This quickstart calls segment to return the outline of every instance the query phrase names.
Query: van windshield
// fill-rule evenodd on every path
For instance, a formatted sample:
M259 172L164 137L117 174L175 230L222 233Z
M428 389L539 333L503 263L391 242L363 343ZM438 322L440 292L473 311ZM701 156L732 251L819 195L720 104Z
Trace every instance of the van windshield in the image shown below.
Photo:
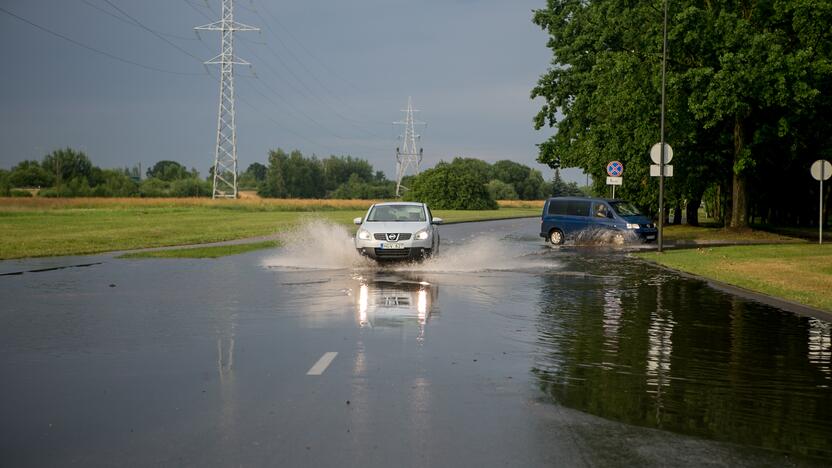
M641 216L642 214L635 206L628 202L619 201L617 202L609 202L609 204L618 215L622 216Z
M367 219L368 222L422 222L426 221L425 211L421 205L402 205L383 205L375 206L371 211Z

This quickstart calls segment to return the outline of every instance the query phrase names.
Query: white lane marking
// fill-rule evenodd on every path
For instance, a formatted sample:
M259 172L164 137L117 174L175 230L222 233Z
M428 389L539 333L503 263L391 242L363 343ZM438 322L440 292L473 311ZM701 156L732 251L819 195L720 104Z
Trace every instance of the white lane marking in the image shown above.
M337 352L326 352L309 370L306 375L322 375L328 367L338 354Z

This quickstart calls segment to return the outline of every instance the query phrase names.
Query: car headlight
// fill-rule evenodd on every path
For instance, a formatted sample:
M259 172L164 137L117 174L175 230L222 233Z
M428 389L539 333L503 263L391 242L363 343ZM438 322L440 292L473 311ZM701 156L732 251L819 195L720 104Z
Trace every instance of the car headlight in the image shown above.
M631 224L629 223L625 226L627 226L627 229L638 229L639 227L639 225L637 224Z
M429 238L429 232L426 230L421 230L415 234L415 238L418 240L425 240Z
M361 240L370 240L371 236L370 232L367 231L363 229L362 229L358 231L358 238Z

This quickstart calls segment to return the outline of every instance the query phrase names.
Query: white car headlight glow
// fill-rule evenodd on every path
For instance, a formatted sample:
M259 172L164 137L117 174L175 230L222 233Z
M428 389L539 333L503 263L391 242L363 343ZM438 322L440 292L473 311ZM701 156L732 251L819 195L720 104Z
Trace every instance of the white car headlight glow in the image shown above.
M358 238L361 240L371 240L371 233L361 228L358 232Z
M628 223L627 225L627 229L638 229L639 227L639 225L637 224L632 224Z
M415 238L418 240L425 240L429 238L429 232L426 230L421 230L415 234Z

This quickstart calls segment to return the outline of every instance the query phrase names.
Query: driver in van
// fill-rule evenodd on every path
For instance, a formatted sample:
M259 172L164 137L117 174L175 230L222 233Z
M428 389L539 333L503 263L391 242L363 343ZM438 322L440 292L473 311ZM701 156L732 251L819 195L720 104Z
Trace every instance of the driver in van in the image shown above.
M598 204L597 207L596 211L595 216L600 218L604 218L608 217L608 211L606 205L600 204Z

